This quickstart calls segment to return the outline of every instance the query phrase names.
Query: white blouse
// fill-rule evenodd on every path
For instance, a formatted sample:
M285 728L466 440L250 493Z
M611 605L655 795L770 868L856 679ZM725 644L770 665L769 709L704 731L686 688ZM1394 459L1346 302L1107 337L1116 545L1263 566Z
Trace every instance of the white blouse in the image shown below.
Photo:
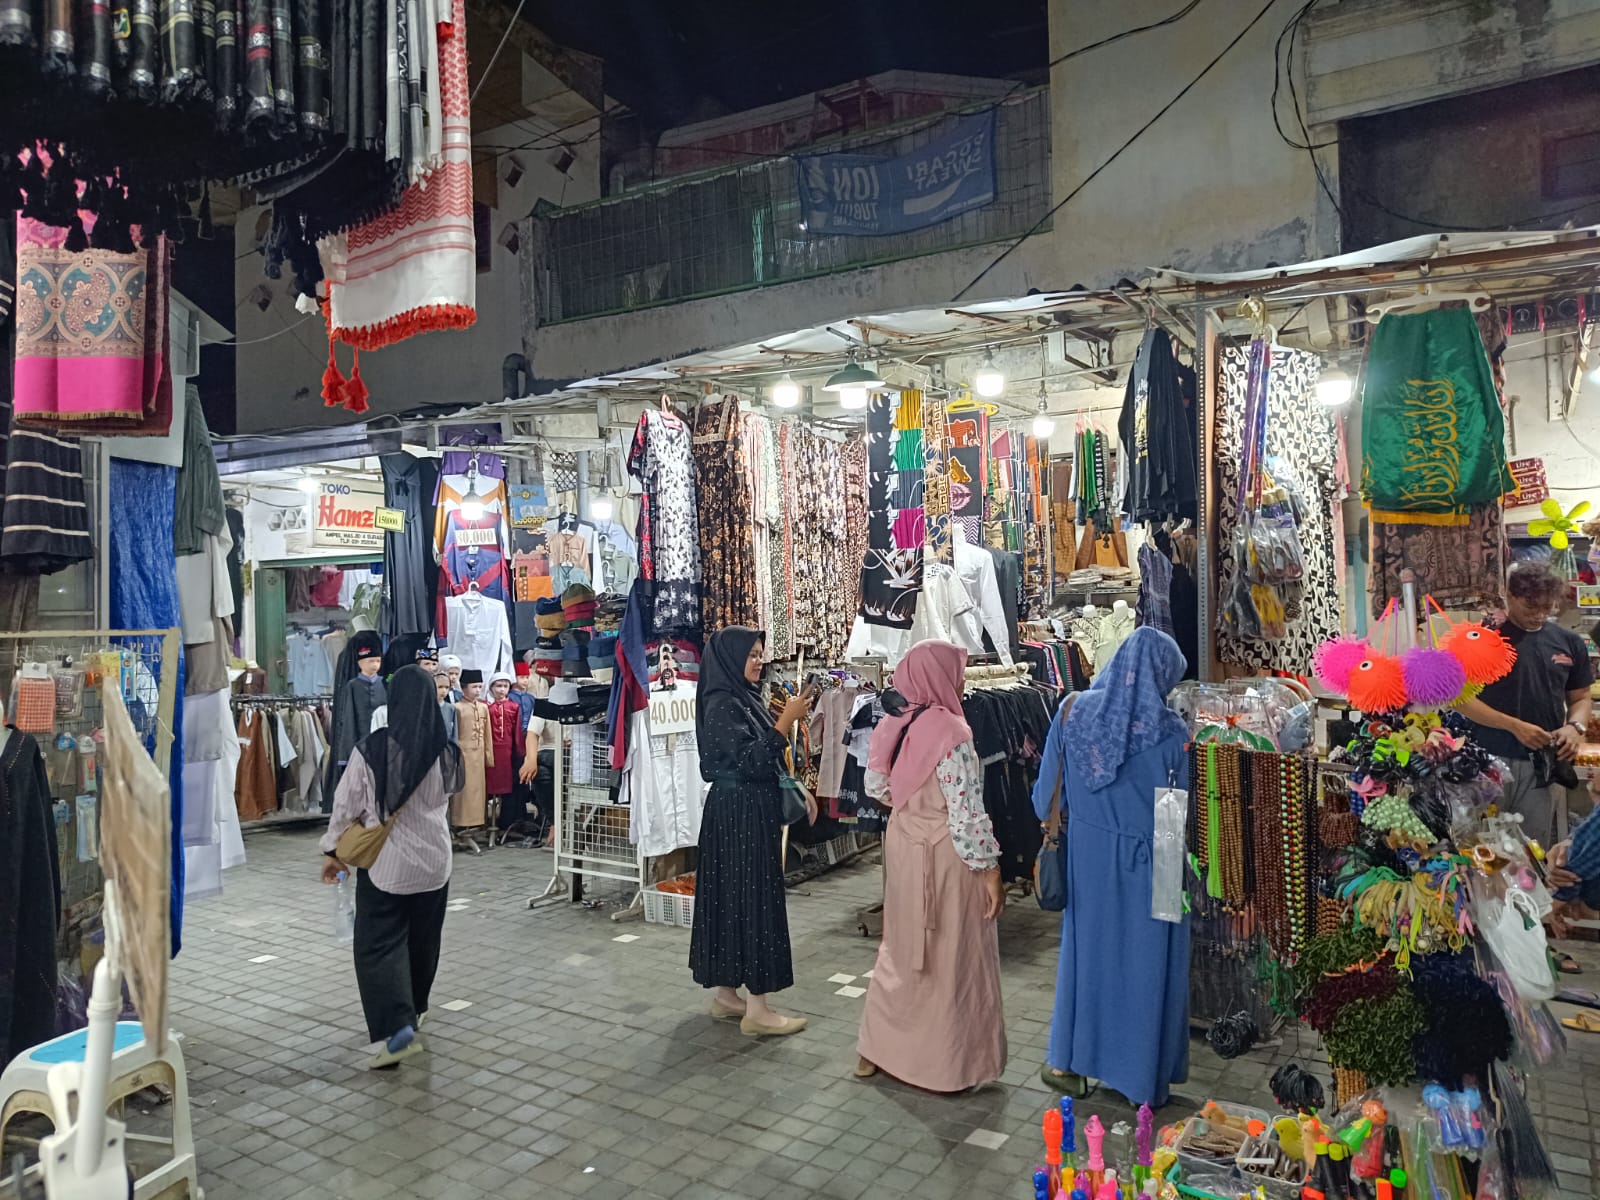
M998 868L1000 851L990 817L983 803L983 770L972 741L967 740L954 747L939 763L934 773L945 802L952 843L958 856L973 871L982 871ZM880 799L888 794L888 777L868 769L865 778L865 788L871 798Z

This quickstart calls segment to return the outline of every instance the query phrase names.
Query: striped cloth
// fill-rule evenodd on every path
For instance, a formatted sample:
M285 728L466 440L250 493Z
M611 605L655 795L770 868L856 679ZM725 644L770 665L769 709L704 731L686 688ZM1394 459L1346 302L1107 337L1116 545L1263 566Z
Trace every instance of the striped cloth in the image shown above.
M1585 904L1592 908L1600 909L1600 808L1596 808L1571 833L1567 867L1583 881L1578 887L1563 889L1555 893L1558 899L1581 898Z
M94 556L84 486L81 449L77 440L12 425L15 337L14 307L16 270L14 221L0 222L0 340L0 442L4 442L3 473L0 477L0 570L17 574L50 574Z

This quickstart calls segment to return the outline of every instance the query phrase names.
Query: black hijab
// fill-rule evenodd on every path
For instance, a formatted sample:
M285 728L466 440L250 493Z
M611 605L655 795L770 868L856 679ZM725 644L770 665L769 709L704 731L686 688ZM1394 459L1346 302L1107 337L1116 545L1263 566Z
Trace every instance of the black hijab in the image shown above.
M707 745L710 738L727 735L730 722L746 725L757 731L772 730L773 722L761 698L759 686L750 684L744 675L745 664L754 645L765 640L765 632L741 626L729 626L718 631L709 639L700 669L696 700L696 736L698 744Z
M459 748L449 740L432 676L415 665L399 669L388 684L387 726L371 732L357 745L373 777L379 818L385 820L406 803L437 761L440 765L447 793L458 789L461 772Z

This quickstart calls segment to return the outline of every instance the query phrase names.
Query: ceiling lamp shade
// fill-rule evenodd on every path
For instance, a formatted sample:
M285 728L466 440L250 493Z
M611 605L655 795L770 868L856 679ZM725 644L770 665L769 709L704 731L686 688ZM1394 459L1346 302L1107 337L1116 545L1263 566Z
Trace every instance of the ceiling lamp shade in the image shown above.
M845 366L831 375L823 385L823 391L842 395L847 392L864 391L885 387L885 382L876 371L862 366L856 361L854 350Z

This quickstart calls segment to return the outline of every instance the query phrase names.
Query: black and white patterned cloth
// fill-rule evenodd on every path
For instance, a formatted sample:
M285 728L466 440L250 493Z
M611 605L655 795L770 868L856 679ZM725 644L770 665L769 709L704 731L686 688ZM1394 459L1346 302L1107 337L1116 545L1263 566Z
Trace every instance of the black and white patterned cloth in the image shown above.
M1314 395L1321 360L1313 353L1273 346L1267 398L1266 459L1284 459L1301 485L1308 510L1298 524L1305 573L1297 602L1286 602L1287 636L1279 641L1244 641L1218 624L1216 634L1216 654L1221 661L1249 668L1307 673L1316 648L1342 630L1331 512L1338 491L1336 474L1337 440L1331 417ZM1239 474L1244 455L1243 426L1249 367L1249 345L1241 344L1221 351L1215 450L1218 467L1218 577L1225 579L1232 574L1234 533L1240 519Z
M642 414L628 465L649 494L654 591L652 628L655 634L699 632L701 624L699 587L700 554L691 430L676 415L649 408Z

